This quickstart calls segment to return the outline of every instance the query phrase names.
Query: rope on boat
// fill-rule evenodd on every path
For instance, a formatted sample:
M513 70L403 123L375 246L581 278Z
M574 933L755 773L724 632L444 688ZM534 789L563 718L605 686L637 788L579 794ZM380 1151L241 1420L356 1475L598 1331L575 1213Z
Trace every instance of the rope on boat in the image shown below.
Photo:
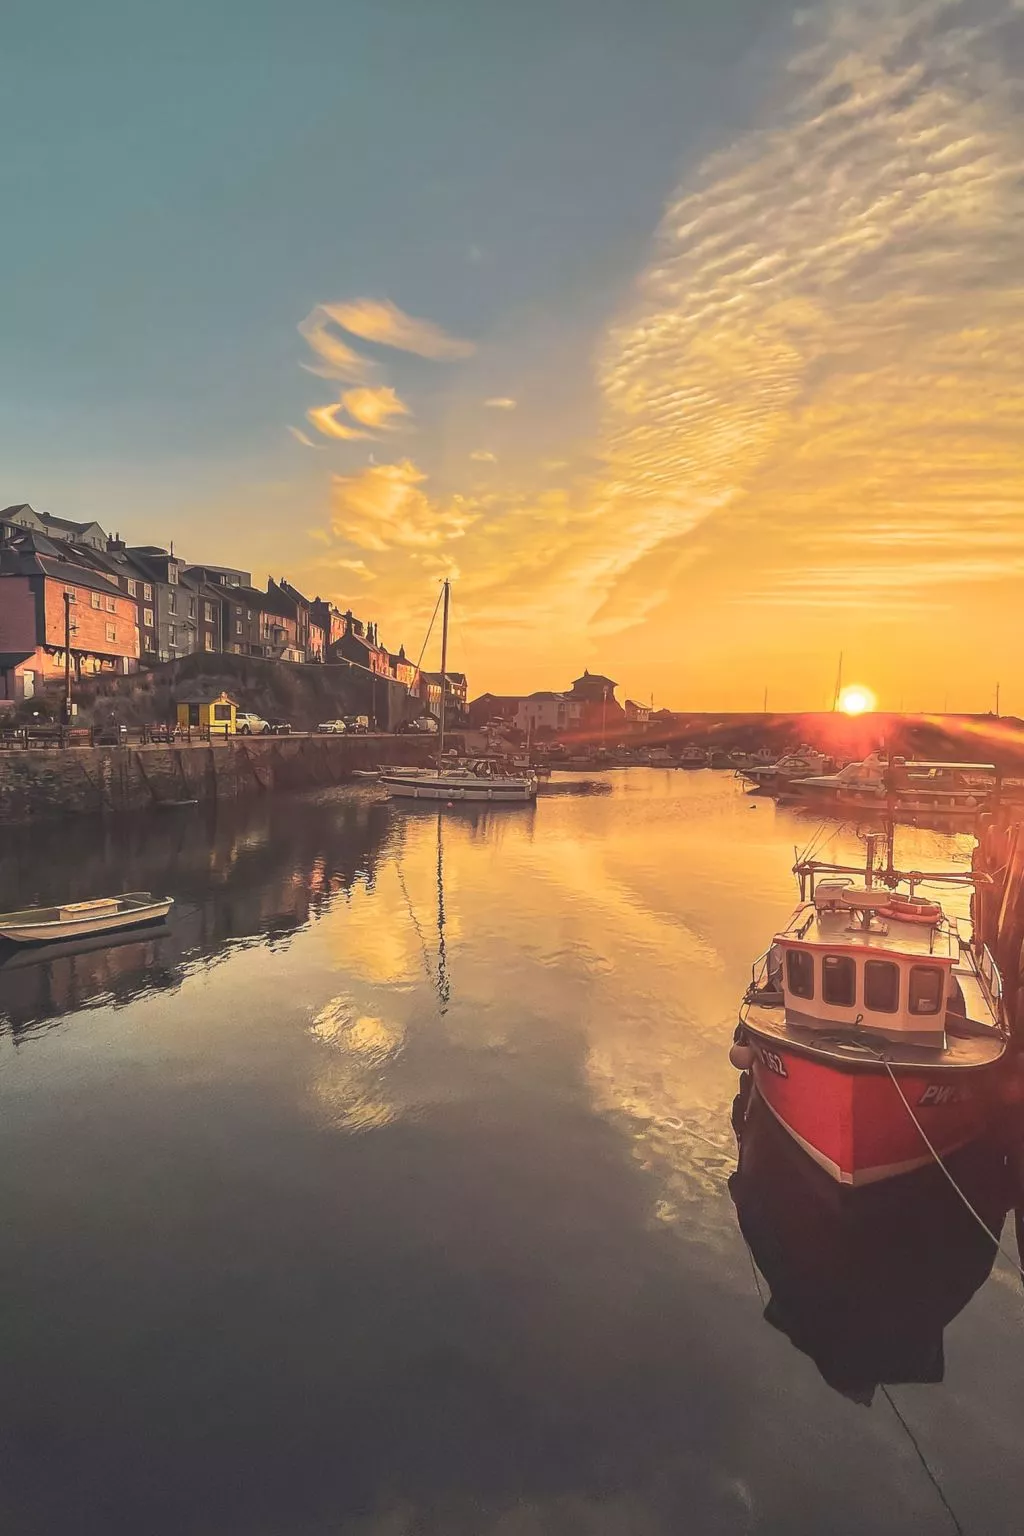
M1024 1281L1024 1269L1018 1259L1014 1258L991 1230L956 1182L946 1165L929 1138L904 1093L887 1057L879 1052L877 1057L882 1063L906 1110L929 1152L951 1186L979 1226L992 1242L996 1249Z

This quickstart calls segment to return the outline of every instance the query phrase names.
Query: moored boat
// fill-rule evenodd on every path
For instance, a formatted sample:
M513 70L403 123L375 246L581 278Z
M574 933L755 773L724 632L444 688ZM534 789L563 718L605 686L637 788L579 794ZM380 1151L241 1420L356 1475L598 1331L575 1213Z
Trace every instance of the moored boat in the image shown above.
M995 766L986 764L909 761L899 756L890 760L875 752L860 762L848 764L836 774L810 776L790 782L781 792L781 797L809 804L834 807L838 811L857 811L885 805L901 819L940 817L974 818L996 793L998 778Z
M830 765L829 760L824 754L809 746L804 746L785 754L775 762L755 764L738 768L739 775L756 789L771 794L777 794L796 781L806 779L810 776L823 774Z
M44 943L91 936L159 921L166 916L173 904L172 897L155 898L150 892L134 892L108 898L101 898L51 907L0 913L0 938L19 944Z
M975 1140L985 1130L995 1105L999 1068L1008 1046L999 975L989 951L964 938L937 901L918 893L923 882L966 882L979 877L957 872L940 875L895 870L890 829L885 867L874 868L878 837L869 836L865 870L814 861L797 864L803 900L757 963L741 1007L732 1060L751 1069L761 1098L798 1145L841 1185L873 1183L915 1170Z
M490 760L482 759L464 766L450 767L437 771L393 769L381 774L381 781L392 798L449 802L475 801L506 803L528 803L536 799L537 779L533 773L506 773Z

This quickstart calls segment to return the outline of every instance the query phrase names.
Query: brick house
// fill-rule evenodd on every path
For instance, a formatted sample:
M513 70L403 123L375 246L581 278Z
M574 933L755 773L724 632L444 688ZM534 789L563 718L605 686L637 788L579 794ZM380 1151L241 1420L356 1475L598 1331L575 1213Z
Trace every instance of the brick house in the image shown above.
M346 661L381 676L390 677L392 673L389 654L379 643L376 624L357 620L349 610L344 616L345 628L341 636L328 650L326 660L331 661Z
M445 719L446 725L465 724L468 716L467 703L468 684L465 674L458 672L449 672L446 676L446 692ZM419 694L426 702L428 710L435 718L440 719L441 701L441 673L422 672Z
M333 604L317 596L310 605L311 621L317 624L324 633L325 640L324 644L325 652L345 634L346 616Z
M323 662L325 649L325 626L312 615L313 604L283 577L280 582L268 581L268 591L291 605L296 623L296 640L298 648L303 652L303 659L308 662Z
M411 662L406 656L403 645L397 653L387 653L392 673L396 680L402 683L411 690L416 690L420 678L420 674L416 664Z
M63 680L65 665L66 593L70 598L71 638L70 653L75 679L107 673L127 673L138 669L139 655L138 605L115 582L75 557L74 551L31 531L10 539L0 550L0 698L8 703L22 701Z

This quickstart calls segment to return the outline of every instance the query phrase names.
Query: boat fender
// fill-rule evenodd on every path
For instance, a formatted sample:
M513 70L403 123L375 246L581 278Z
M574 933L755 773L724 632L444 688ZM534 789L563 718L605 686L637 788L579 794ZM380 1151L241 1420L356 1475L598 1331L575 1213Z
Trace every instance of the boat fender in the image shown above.
M747 1071L752 1068L754 1060L754 1052L752 1047L744 1043L738 1042L731 1046L729 1054L730 1064L739 1071Z

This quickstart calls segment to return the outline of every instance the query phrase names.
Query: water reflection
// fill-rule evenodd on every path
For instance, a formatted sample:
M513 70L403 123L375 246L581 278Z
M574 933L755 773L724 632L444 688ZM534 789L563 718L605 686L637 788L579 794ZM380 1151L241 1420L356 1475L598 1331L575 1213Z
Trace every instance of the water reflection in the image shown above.
M880 1384L942 1382L944 1375L943 1333L991 1274L997 1249L938 1169L856 1191L842 1190L797 1149L745 1078L743 1087L733 1111L740 1158L729 1185L742 1235L769 1290L763 1317L813 1360L826 1383L856 1402L870 1403ZM1001 1234L1013 1197L1004 1148L994 1139L966 1149L949 1161L959 1186L992 1234Z
M332 900L359 883L372 888L384 843L396 833L386 806L371 796L328 796L185 811L176 816L147 814L114 822L80 822L7 830L0 870L0 910L86 898L128 889L146 889L173 896L176 904L166 923L133 932L38 948L4 946L0 958L0 1033L5 1025L16 1040L46 1022L85 1007L125 1003L148 992L176 988L190 969L208 964L237 944L278 944L328 908Z
M171 929L74 955L39 955L0 974L0 1361L6 1400L0 1527L21 1533L301 1532L303 1536L505 1536L819 1531L841 1536L935 1529L935 1498L894 1422L854 1410L760 1314L727 1183L736 1161L728 1114L736 1083L727 1053L752 956L793 905L792 848L808 831L769 803L751 809L728 775L611 772L603 794L542 796L535 809L389 807L374 786L124 825L66 827L7 837L0 873L5 906L133 886L166 890L179 900ZM947 1390L926 1394L914 1428L938 1441L974 1530L1006 1530L1017 1436L1019 1296L1002 1269L951 1324ZM759 1231L757 1186L749 1232L788 1326L799 1332L784 1269ZM969 1262L928 1314L941 1321L987 1272L967 1236ZM915 863L969 852L932 834L909 833ZM829 853L851 858L857 839L833 828Z

